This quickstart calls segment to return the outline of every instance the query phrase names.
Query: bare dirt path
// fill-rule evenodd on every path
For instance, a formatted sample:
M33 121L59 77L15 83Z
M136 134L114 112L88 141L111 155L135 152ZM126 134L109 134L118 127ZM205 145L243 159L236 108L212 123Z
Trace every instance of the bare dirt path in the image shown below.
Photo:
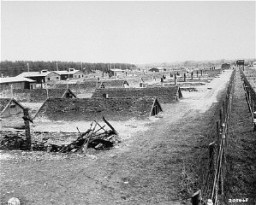
M10 197L15 196L21 199L24 204L118 204L180 204L182 192L192 192L191 186L197 186L196 179L187 175L186 169L191 169L187 165L187 161L191 160L195 162L200 159L195 158L194 153L201 150L199 146L209 131L208 127L211 117L209 117L214 112L213 103L217 101L217 97L224 88L232 72L226 71L220 77L215 79L204 88L206 92L203 92L194 94L184 93L184 99L179 102L174 104L164 105L164 113L162 118L148 124L148 129L124 140L119 147L111 150L92 153L88 156L80 155L66 155L42 153L37 154L24 152L14 152L2 153L6 158L1 160L1 200L3 205ZM210 85L211 89L207 89Z

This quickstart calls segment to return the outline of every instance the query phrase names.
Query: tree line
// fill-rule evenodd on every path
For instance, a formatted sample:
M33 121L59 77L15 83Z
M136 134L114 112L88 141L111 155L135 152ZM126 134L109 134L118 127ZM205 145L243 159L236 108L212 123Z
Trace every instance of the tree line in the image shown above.
M91 73L96 71L94 70L100 70L100 71L108 73L110 69L116 68L123 69L129 69L131 70L137 67L133 64L115 63L95 63L79 62L75 62L53 61L1 61L1 65L0 72L1 76L7 76L11 77L16 76L23 72L32 71L37 71L46 70L51 71L64 70L68 70L68 68L75 68L75 69L84 71L86 73Z

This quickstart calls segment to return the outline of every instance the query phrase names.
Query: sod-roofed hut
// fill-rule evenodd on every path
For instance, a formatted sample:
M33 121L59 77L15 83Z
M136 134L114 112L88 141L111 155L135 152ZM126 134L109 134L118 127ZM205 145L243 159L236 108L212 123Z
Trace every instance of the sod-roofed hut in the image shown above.
M63 120L68 121L92 121L95 119L101 120L103 116L110 120L117 121L127 120L134 117L141 119L156 115L163 110L159 102L156 98L148 97L142 98L110 98L106 99L102 98L78 98L74 99L56 98L51 98L47 99L34 117L37 122L44 119L55 121Z
M31 90L23 89L15 89L13 90L14 96L15 98L21 101L39 102L43 102L44 101L48 98L76 98L76 95L69 89L35 89Z
M109 80L107 81L100 82L102 83L100 85L99 88L123 88L129 86L129 83L125 80Z
M137 98L142 97L154 97L158 99L160 103L171 103L176 101L183 96L182 95L180 88L177 86L171 86L169 87L157 87L137 88L114 88L96 89L96 90L92 96L92 98L107 98L135 97Z
M8 98L0 98L0 117L2 118L6 118L19 115L22 114L23 116L23 113L24 107L14 99Z

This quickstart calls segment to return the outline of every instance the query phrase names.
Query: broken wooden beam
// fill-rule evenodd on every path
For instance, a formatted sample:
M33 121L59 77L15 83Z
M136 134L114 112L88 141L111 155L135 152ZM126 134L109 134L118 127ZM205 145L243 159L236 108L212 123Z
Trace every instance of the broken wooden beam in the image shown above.
M103 115L103 120L111 129L114 133L114 134L118 135L118 133L110 123L106 120L104 116Z

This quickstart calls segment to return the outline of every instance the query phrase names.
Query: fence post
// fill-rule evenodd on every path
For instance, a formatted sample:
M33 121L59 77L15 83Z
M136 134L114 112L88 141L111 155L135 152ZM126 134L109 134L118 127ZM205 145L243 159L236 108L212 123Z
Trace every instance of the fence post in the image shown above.
M225 121L226 115L225 103L225 99L222 104L223 116L223 121Z
M251 94L249 90L248 93L248 104L250 112L252 113L251 104Z
M252 97L251 98L251 104L252 114L254 111L254 101Z
M249 112L251 113L251 112L248 100L248 92L246 90L245 96L248 108Z
M220 166L220 189L221 195L224 195L224 172L225 164L226 158L225 160L226 144L226 136L225 132L223 131L222 136L221 138L223 143L222 146L223 151L222 158L222 164L220 164L221 168ZM223 125L223 126L225 126L224 122ZM226 128L224 127L223 129L224 130Z
M13 84L11 84L11 98L13 99L14 98L13 89Z
M25 132L26 142L27 150L31 150L31 139L30 128L29 121L31 121L29 116L28 109L29 108L25 108L23 112L24 112L23 121L24 119L25 128Z
M215 168L215 142L213 142L209 144L209 173L211 179L211 176L214 176Z
M217 135L217 143L219 146L220 142L219 140L220 136L219 138L220 134L220 128L218 120L216 123Z
M177 85L177 76L178 75L174 74L174 84Z
M253 131L256 131L256 111L254 112L253 113L253 127L254 125Z
M222 125L223 120L223 116L221 108L219 113L220 121L220 125Z

